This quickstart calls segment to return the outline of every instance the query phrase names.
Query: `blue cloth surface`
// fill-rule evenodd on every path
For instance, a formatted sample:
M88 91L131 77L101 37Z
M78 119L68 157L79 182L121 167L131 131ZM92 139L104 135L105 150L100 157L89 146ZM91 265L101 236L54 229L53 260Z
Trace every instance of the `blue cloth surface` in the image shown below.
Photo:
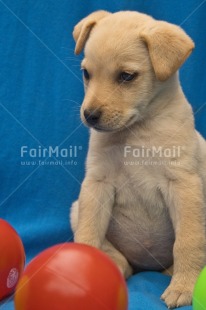
M180 76L184 91L195 111L196 127L206 137L206 89L205 56L206 2L201 0L154 0L148 1L138 0L94 0L81 1L77 0L0 0L0 120L0 139L1 143L0 164L1 189L0 194L0 216L10 222L19 233L25 246L28 261L35 255L51 245L72 240L72 233L68 223L69 205L77 198L84 175L84 164L87 151L88 139L88 131L81 123L79 116L79 109L83 96L83 88L81 79L80 64L82 56L74 57L73 50L75 45L71 34L74 26L80 19L97 9L104 9L112 12L120 10L136 10L152 15L156 18L181 25L194 40L196 44L196 49L181 70ZM169 277L157 273L145 272L131 278L128 283L130 300L129 310L138 309L166 309L164 303L160 301L159 297L170 281ZM70 149L74 153L69 157L57 157L63 162L57 162L53 157L46 159L46 165L41 164L45 159L41 154L35 158L26 151L33 149L40 151L44 148L51 146L54 148L59 145L64 149ZM11 300L0 305L0 309L15 309ZM21 149L24 145L24 151L21 155Z

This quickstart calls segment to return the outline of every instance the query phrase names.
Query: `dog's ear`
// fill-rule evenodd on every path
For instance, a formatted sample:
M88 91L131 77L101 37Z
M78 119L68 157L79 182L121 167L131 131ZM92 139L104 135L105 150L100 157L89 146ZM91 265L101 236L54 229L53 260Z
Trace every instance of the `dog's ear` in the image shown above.
M155 72L155 74L158 80L163 81L169 78L172 74L176 72L179 67L183 64L192 51L194 47L194 43L190 37L179 27L162 21L154 21L147 27L141 32L140 36L147 45L152 64Z
M100 10L102 11L97 11L89 15L85 18L80 21L75 27L73 33L74 40L76 41L75 54L80 54L87 40L92 29L96 24L99 20L109 15L110 13L106 11Z

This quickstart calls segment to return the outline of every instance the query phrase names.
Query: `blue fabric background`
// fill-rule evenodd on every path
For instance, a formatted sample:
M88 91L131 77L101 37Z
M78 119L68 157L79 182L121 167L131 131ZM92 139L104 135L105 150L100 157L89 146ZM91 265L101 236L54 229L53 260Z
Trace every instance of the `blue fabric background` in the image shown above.
M87 129L81 124L78 111L83 97L83 89L79 67L81 56L76 58L73 53L74 43L71 35L74 25L82 18L91 12L98 9L105 9L113 12L120 10L136 10L153 15L156 19L162 19L182 26L194 40L197 48L181 70L180 76L183 88L196 113L196 127L206 137L206 127L205 123L206 115L206 66L205 62L206 48L205 40L206 20L206 1L198 0L152 0L148 1L138 0L89 0L85 1L75 0L0 0L0 138L1 144L0 161L0 178L1 182L0 201L0 216L10 222L20 234L24 243L28 260L45 248L57 243L72 240L72 234L68 224L68 211L72 201L77 198L84 173L84 163L87 150L88 136ZM166 309L165 304L158 299L170 281L169 277L157 273L145 272L131 278L128 283L130 300L129 310ZM27 146L33 148L61 145L62 149L72 146L78 146L78 157L70 159L77 161L76 165L58 166L21 165L22 160L31 160L28 155L21 159L21 146ZM15 309L11 300L1 303L0 308L6 310Z

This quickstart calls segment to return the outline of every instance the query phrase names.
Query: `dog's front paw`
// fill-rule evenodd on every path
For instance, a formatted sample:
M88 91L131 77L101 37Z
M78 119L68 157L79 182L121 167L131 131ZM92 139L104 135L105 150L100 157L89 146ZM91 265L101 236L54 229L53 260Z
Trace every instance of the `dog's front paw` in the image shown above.
M173 283L171 283L162 295L161 298L161 299L165 301L166 305L171 309L176 308L182 306L191 305L192 301L193 288L192 286L187 284L185 285L173 285Z

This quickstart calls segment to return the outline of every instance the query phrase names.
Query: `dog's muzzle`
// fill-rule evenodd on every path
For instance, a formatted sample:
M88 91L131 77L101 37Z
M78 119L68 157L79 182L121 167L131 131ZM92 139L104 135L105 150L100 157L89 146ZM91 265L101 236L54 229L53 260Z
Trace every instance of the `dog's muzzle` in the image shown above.
M99 109L95 109L93 110L89 109L85 109L84 112L84 116L86 121L89 125L93 126L97 125L100 119L100 117L102 113Z

